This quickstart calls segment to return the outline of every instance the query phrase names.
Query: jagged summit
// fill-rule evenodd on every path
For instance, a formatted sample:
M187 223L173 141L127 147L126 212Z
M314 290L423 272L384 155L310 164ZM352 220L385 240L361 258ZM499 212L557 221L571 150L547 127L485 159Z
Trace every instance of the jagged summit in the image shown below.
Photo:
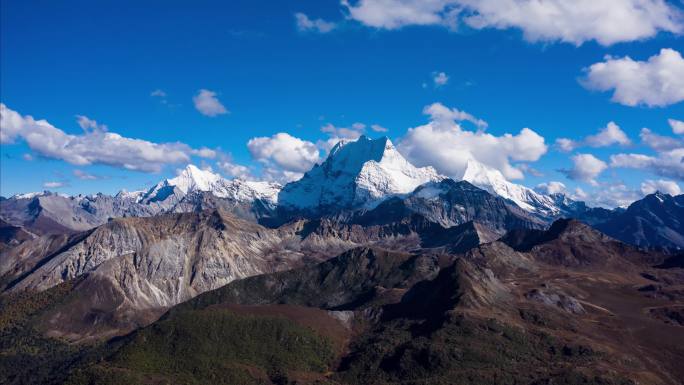
M279 201L285 208L292 208L324 211L337 208L373 207L388 197L411 192L420 185L432 181L438 181L444 178L431 167L418 168L409 163L397 150L388 137L373 139L362 136L355 141L343 141L335 145L325 161L308 172L300 180L287 184L279 195Z
M553 198L538 193L524 186L509 182L499 170L491 168L481 163L474 159L470 159L467 163L465 171L462 179L490 192L512 201L525 210L545 216L555 216L559 214L560 210L555 203Z
M222 181L222 177L208 170L202 170L194 165L190 164L176 176L177 177L166 180L167 184L176 187L184 193L188 193L190 191L209 191Z
M172 195L179 197L196 192L209 192L217 197L249 202L259 199L272 204L277 203L277 195L282 185L271 182L244 181L239 179L228 180L209 170L202 170L194 165L190 164L175 177L160 182L146 193L141 199L146 202L163 201Z

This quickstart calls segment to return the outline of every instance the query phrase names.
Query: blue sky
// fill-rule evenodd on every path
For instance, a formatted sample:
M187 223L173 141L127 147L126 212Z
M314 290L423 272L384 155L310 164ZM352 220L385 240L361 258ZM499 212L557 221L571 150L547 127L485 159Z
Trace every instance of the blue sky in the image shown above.
M590 65L628 56L643 63L666 47L683 53L681 2L652 1L672 13L667 21L651 20L655 32L624 36L601 32L584 36L555 34L553 27L530 26L512 21L507 25L476 26L461 16L451 19L452 3L434 11L409 0L414 16L425 11L428 19L392 18L391 10L364 8L374 2L344 4L337 1L136 1L52 1L10 0L1 2L0 101L17 114L45 120L67 134L84 135L76 116L85 116L107 126L108 132L156 143L183 143L192 163L208 165L230 177L217 163L247 166L250 178L290 178L313 160L305 155L304 165L284 166L266 149L246 146L250 139L284 133L316 146L322 158L330 133L320 131L325 124L353 129L353 123L363 123L368 136L387 135L397 143L406 140L407 130L430 122L423 108L437 102L488 122L486 132L498 139L507 132L516 135L526 126L543 138L547 149L533 160L506 160L511 166L523 171L524 178L514 181L532 187L544 182L561 181L572 194L579 187L591 200L619 186L615 194L630 200L646 180L680 183L684 173L679 168L659 170L658 166L611 167L611 155L636 153L657 158L664 150L638 138L643 127L676 142L666 150L680 148L667 119L684 120L684 105L676 92L666 101L653 101L651 83L637 85L636 105L611 99L615 89L598 90L605 81L617 87L630 80L598 72L590 87L586 82ZM94 156L82 162L32 146L20 135L1 144L0 193L4 196L63 184L54 190L72 194L138 189L170 176L187 162L172 157L153 170L135 171ZM605 127L612 120L632 140L630 145L581 146L568 152L559 151L554 143L559 137L579 141ZM193 100L202 89L211 91L228 112L209 116L198 111ZM598 175L570 171L577 167L572 158L579 154L590 154L607 164ZM213 149L217 155L202 158L186 149ZM449 78L445 85L437 85L434 78L442 71ZM456 121L464 130L475 131L477 127L466 121ZM306 15L310 24L297 23L297 12ZM375 123L389 130L378 134L369 127ZM426 160L417 149L413 156L419 164ZM295 147L303 145L293 139L281 145ZM683 73L675 59L674 75ZM626 24L611 26L622 29L637 28ZM164 97L151 95L156 90L164 91ZM541 36L529 36L531 31L543 31ZM470 8L468 14L487 11ZM666 78L654 86L668 85ZM620 0L628 8L631 0Z

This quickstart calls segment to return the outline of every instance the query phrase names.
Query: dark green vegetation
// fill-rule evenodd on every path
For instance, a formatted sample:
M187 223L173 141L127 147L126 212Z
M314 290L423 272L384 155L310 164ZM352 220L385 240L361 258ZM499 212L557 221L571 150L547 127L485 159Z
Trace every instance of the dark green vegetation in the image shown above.
M43 292L24 292L0 296L0 383L15 384L50 383L58 383L65 378L68 369L85 356L87 351L94 351L98 348L92 347L70 345L55 339L44 337L39 329L42 314L58 306L68 294L72 287L72 283L65 283Z
M247 315L239 315L224 309L208 309L194 312L182 312L162 320L120 341L112 342L123 345L104 361L91 366L75 370L69 379L69 384L121 384L144 383L191 384L233 384L286 383L290 372L307 372L322 373L328 369L335 358L332 343L313 331L281 317L258 317Z

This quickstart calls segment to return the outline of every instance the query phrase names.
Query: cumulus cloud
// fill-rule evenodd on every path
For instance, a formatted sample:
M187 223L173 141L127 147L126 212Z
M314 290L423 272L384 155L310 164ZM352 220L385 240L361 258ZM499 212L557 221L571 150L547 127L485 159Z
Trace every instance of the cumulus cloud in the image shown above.
M389 30L396 29L411 25L439 25L455 27L458 10L454 1L444 0L360 0L353 3L347 0L342 0L342 4L349 13L349 17L367 26Z
M568 178L589 183L593 185L597 185L596 178L604 171L608 168L608 165L603 161L590 154L576 154L571 158L573 162L573 168L568 170L561 170Z
M100 124L96 121L85 116L81 115L76 115L78 125L86 132L91 131L101 131L103 132L108 131L108 127L104 124Z
M357 140L365 131L366 125L357 121L349 127L338 127L330 123L328 123L321 127L321 132L325 133L330 137L324 141L318 141L318 146L327 152L341 140Z
M648 146L654 150L659 151L667 151L679 148L684 147L684 143L681 139L672 137L659 135L654 133L648 128L642 128L640 135L641 141Z
M446 122L453 121L460 122L467 121L475 125L480 129L484 129L488 127L488 123L481 119L475 117L471 114L457 109L458 108L449 108L440 103L434 103L424 108L423 113L429 115L431 119L435 121Z
M44 120L36 120L30 116L23 116L0 103L0 143L13 143L18 140L24 140L33 152L43 157L62 160L74 165L81 166L96 164L103 164L126 169L148 172L159 172L166 164L187 163L195 151L188 145L181 143L155 143L144 140L124 137L116 133L89 129L78 135L68 134Z
M166 98L167 95L166 92L160 89L156 89L149 94L153 97Z
M684 134L684 121L682 121L674 119L668 119L668 122L674 134Z
M305 14L300 12L295 14L296 25L298 30L304 32L311 31L321 33L326 33L330 32L336 28L336 23L326 21L322 19L311 19Z
M210 149L206 147L202 147L202 148L194 150L192 150L192 154L203 158L207 158L212 159L217 157L218 153L216 150Z
M349 17L367 26L391 30L413 25L439 25L454 29L459 21L475 29L493 28L500 29L516 28L521 30L527 41L560 41L578 45L591 40L607 46L615 43L641 40L652 37L661 31L680 34L684 29L681 9L663 0L577 0L570 2L563 0L364 0L354 1L342 0L342 4L348 12Z
M624 207L628 206L635 201L642 198L642 194L622 183L616 183L608 185L602 185L601 188L592 193L587 193L584 200L591 206L597 206L610 208L619 207Z
M200 113L206 116L213 117L224 114L228 114L228 111L222 103L218 100L216 92L205 89L199 89L198 94L193 97L194 106Z
M319 161L319 151L314 143L294 137L287 133L282 132L269 137L257 137L250 140L247 145L252 157L264 165L264 176L270 179L281 180L290 180L298 178L305 172L312 168Z
M628 154L624 153L612 155L610 158L610 163L611 167L637 169L649 171L656 175L684 180L684 148L678 148L661 152L654 156L650 155L631 153Z
M612 101L629 106L644 105L652 107L661 107L670 105L684 100L684 59L679 52L672 49L661 49L660 53L651 57L646 61L636 61L629 57L617 58L607 56L603 62L593 64L586 71L586 77L580 81L583 86L591 90L606 91L613 91Z
M224 160L216 163L218 167L223 173L232 178L249 179L251 175L249 168L243 165L238 164L234 163L230 160Z
M646 195L654 193L657 191L675 196L682 193L680 186L674 181L670 180L665 180L661 179L659 180L647 180L641 183L641 192Z
M388 132L388 130L387 128L377 124L372 124L371 126L371 130L375 132L379 132L381 133Z
M447 84L449 80L449 76L445 73L443 72L433 73L433 80L435 87L439 87L443 86Z
M577 142L568 138L559 138L557 139L556 140L556 146L560 151L565 152L570 152L577 148L579 146L579 142Z
M567 189L566 185L561 182L557 181L549 181L551 182L538 184L535 188L536 191L542 194L548 195L553 194L566 193Z
M482 130L472 131L464 129L458 122L465 120L479 122L484 122L463 111L450 109L439 103L425 106L424 113L430 116L430 123L410 129L398 142L398 150L417 166L433 166L441 173L460 180L463 175L467 161L472 158L501 171L508 179L519 179L524 177L523 171L514 165L510 162L531 162L537 160L548 151L544 138L529 128L524 128L517 135L509 134L498 136L487 133Z
M100 179L100 177L96 175L92 174L89 173L79 169L74 169L73 172L74 176L81 180L96 180Z
M625 146L630 145L631 141L626 134L616 123L611 121L607 125L607 126L599 130L597 134L588 136L580 141L575 141L568 138L560 138L556 140L556 145L559 150L565 152L570 152L582 146L587 146L596 148L601 147L607 147L615 144Z
M66 186L66 182L54 181L43 182L43 187L46 188L50 189L53 188L61 188Z

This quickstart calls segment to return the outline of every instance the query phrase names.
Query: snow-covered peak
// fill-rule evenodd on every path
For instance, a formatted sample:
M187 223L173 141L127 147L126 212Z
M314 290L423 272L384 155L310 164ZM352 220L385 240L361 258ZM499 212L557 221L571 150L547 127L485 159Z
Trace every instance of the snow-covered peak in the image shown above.
M202 170L193 165L189 165L175 177L164 180L145 193L141 199L149 202L162 201L173 195L178 199L187 194L194 192L209 192L218 198L226 198L244 202L251 202L260 199L272 204L277 203L277 195L282 186L276 183L267 182L244 181L239 179L228 180L208 170Z
M224 197L228 197L238 201L253 201L258 199L274 205L278 203L278 194L282 188L282 185L274 182L260 181L248 181L237 179L230 181L226 181L226 193Z
M303 178L284 187L278 199L284 206L311 209L371 207L391 196L409 193L423 183L444 179L431 167L417 168L407 161L388 138L371 139L363 135L355 141L344 141L335 145L324 162L306 173Z
M471 183L476 186L509 200L512 201L525 210L543 215L550 216L557 215L560 211L556 205L553 198L546 195L540 194L531 189L524 186L509 182L499 170L489 167L474 159L470 159L467 163L465 171L462 179Z
M45 195L47 193L43 192L28 192L30 193L16 194L12 196L11 195L11 199L32 199L36 197Z
M186 168L181 171L175 178L168 179L165 181L167 185L176 187L185 194L191 191L211 191L213 187L223 179L220 175L214 173L208 170L202 170L190 163Z
M138 202L142 199L146 192L145 190L141 190L133 191L130 192L125 189L121 189L115 196L116 198L130 200L137 202Z

